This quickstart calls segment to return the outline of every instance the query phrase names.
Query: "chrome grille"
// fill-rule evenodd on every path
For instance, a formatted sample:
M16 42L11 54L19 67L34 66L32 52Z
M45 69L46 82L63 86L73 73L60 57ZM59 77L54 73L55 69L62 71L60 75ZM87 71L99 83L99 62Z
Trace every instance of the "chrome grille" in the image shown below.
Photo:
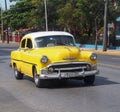
M55 63L48 66L47 68L49 71L49 68L51 68L55 71L53 72L60 72L58 71L63 72L71 72L80 71L84 71L82 70L87 71L88 69L88 65L91 69L91 65L89 63L85 62L71 62L69 63Z

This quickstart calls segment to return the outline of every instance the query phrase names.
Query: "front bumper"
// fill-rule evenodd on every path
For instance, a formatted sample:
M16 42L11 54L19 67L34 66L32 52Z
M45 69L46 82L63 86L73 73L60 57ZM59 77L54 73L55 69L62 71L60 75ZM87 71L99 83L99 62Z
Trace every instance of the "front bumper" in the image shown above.
M57 73L45 74L41 74L39 75L40 79L67 79L74 78L78 78L82 77L83 78L87 76L95 75L99 74L99 70L90 70L92 71L88 71L74 72L61 72Z

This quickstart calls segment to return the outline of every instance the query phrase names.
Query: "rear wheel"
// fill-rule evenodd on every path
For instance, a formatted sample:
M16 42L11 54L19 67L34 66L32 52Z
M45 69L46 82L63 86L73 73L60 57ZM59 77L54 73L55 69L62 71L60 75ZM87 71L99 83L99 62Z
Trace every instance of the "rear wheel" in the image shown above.
M17 80L23 79L23 74L18 71L16 64L14 66L14 75Z
M85 86L86 85L93 85L95 80L95 75L91 75L93 76L86 76L84 79Z
M38 88L42 87L41 81L42 82L38 74L37 75L37 71L35 67L33 70L33 72L34 82L37 88L38 86Z

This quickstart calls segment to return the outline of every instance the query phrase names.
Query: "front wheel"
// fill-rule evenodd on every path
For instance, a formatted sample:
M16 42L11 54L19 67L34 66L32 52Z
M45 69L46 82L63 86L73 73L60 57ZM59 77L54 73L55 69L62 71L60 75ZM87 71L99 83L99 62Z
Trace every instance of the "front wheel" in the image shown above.
M93 85L93 84L95 80L95 75L91 75L93 76L86 76L84 79L85 86L86 85Z
M17 80L23 79L23 74L19 72L16 65L14 65L14 75Z
M33 72L34 82L37 88L38 86L38 88L42 87L42 83L41 85L42 82L38 74L37 75L37 71L35 67L33 70Z

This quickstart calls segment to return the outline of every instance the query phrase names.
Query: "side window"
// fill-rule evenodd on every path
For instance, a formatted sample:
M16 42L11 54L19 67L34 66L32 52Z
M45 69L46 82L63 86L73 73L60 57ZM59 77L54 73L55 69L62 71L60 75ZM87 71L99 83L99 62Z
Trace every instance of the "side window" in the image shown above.
M25 48L25 44L26 40L27 39L22 40L21 47L21 48Z
M32 43L31 39L27 39L27 46L28 48L32 48L32 46L33 48Z

